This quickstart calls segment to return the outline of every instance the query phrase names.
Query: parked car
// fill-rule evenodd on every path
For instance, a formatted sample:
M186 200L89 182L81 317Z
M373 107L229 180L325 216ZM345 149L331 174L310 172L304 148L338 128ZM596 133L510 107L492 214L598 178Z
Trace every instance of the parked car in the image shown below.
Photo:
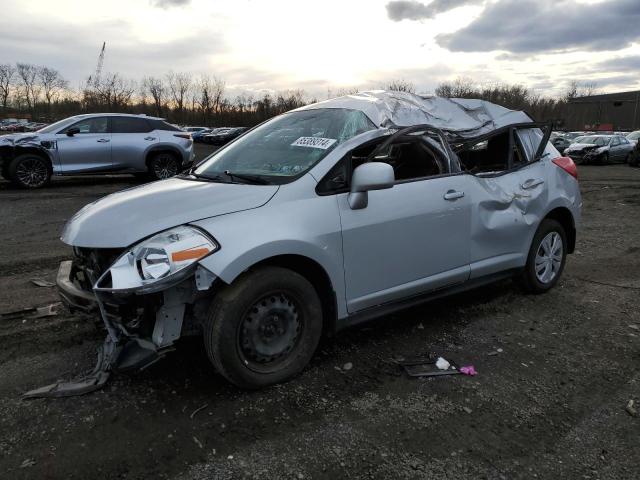
M209 134L212 130L208 128L205 128L205 129L191 133L192 138L194 142L202 142L203 140L204 135L205 135Z
M248 127L235 127L231 128L221 128L203 136L204 142L214 145L224 145L228 143L236 138L248 130Z
M637 143L640 138L640 130L636 131L634 131L628 134L627 134L625 138L631 143L634 145Z
M563 153L570 157L577 163L592 163L596 164L617 163L627 163L634 146L625 137L618 135L592 135L581 138L579 143L572 143Z
M164 179L177 174L192 163L194 158L193 143L190 134L182 131L159 118L122 114L88 114L67 118L34 132L17 135L0 136L0 174L22 188L39 188L45 186L53 175L63 175L112 173L124 173L146 175L153 179Z
M551 139L551 142L554 146L559 152L562 152L571 145L572 141L571 139L564 135L560 134Z
M141 368L167 354L181 335L202 335L210 361L225 378L242 388L257 388L287 380L302 371L311 358L322 335L432 299L506 278L516 278L527 292L545 293L559 281L568 255L574 250L582 203L575 164L549 144L550 126L535 123L523 112L513 111L481 100L422 97L407 93L374 91L312 104L273 118L216 151L203 162L177 177L119 192L92 203L73 216L63 231L62 240L73 247L74 259L61 263L57 283L63 301L73 309L101 315L109 333L94 374L81 384L47 386L32 395L67 395L102 386L113 369Z

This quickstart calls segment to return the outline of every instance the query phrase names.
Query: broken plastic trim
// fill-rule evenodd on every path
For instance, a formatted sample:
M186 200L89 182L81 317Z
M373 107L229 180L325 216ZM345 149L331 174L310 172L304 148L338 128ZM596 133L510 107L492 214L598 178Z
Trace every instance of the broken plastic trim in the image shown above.
M114 341L109 334L98 352L98 358L94 369L87 375L75 381L65 382L59 382L29 391L22 395L26 399L35 398L53 398L77 396L92 392L102 388L108 380L112 372L112 369L119 355L122 348L118 341Z

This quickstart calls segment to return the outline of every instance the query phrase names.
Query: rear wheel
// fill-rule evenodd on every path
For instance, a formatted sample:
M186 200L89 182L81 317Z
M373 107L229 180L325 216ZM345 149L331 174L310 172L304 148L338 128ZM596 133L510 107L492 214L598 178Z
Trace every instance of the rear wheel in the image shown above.
M320 300L313 286L302 276L288 269L277 267L265 267L244 274L231 285L218 293L212 304L205 330L204 341L209 358L219 373L236 386L248 389L260 388L287 380L301 372L310 360L318 344L322 329L322 312Z
M149 162L149 174L152 179L157 180L163 180L174 176L179 173L179 162L175 154L168 152L161 152L153 155L153 156Z
M34 189L43 187L49 183L52 173L50 163L45 159L38 155L32 154L25 154L17 157L11 162L7 171L9 179L16 185L22 188L29 189Z
M528 255L527 262L520 278L520 283L526 291L537 294L546 292L555 286L565 266L568 244L565 230L560 223L552 219L543 219L535 235Z

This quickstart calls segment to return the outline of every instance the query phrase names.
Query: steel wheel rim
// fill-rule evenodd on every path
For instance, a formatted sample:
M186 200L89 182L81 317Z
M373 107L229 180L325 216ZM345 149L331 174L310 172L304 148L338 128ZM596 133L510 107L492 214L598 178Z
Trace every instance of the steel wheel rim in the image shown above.
M554 231L547 234L540 243L536 252L535 263L535 270L536 278L543 284L547 284L553 281L557 276L561 268L563 255L563 240L559 233Z
M266 373L276 370L286 361L299 343L304 325L302 314L296 301L282 291L278 291L262 297L247 310L240 323L238 331L238 350L244 364L255 372Z
M16 176L22 184L31 187L37 187L41 186L47 181L48 171L46 164L41 159L35 158L28 158L19 163L16 170Z
M161 155L156 158L154 165L154 172L157 178L162 179L169 178L175 176L178 172L177 162L174 159L174 158L168 155Z

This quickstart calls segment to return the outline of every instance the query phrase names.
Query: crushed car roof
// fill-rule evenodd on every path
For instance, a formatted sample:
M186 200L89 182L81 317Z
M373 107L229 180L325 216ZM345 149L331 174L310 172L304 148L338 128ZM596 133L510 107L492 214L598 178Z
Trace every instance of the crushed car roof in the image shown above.
M335 98L302 107L295 111L328 108L343 108L363 111L379 128L395 128L426 124L463 138L473 138L512 124L525 123L534 121L524 112L513 110L482 100L476 99L448 98L413 94L405 92L374 90Z

